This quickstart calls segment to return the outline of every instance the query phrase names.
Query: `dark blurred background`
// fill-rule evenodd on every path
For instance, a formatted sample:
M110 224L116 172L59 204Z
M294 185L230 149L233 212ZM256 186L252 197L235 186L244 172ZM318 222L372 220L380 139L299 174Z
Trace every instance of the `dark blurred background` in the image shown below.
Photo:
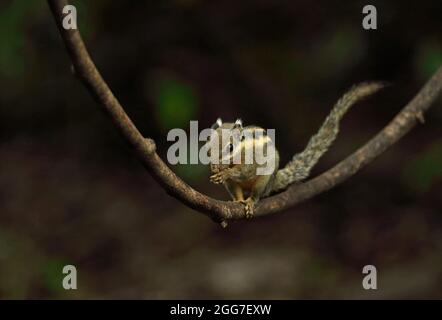
M226 230L167 195L147 173L80 82L70 72L70 62L45 1L29 0L0 0L0 298L400 298L442 298L442 168L442 99L426 114L426 121L366 168L337 188L282 213L258 219L231 223ZM176 127L188 129L190 120L199 120L200 128L210 126L218 116L226 120L242 118L245 123L276 129L276 142L284 162L305 146L310 136L315 133L337 99L354 83L370 80L387 80L394 85L353 108L344 120L337 142L313 172L314 176L337 163L373 136L409 101L442 63L442 1L334 1L284 0L211 1L195 0L133 1L97 0L72 2L77 6L80 30L100 71L144 135L155 139L163 158L170 144L165 140L168 130ZM228 200L225 190L208 182L208 170L203 165L174 166L173 170L188 183L214 197ZM61 285L63 265L74 264L78 271L78 291L65 291ZM378 30L368 31L361 29L363 5L374 4L378 12ZM378 269L378 291L362 290L362 268L371 263Z

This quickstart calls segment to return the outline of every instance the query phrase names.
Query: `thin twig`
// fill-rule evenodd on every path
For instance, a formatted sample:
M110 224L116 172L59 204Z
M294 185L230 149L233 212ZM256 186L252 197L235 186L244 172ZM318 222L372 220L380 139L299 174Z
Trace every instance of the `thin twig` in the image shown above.
M130 119L98 71L86 48L78 30L65 30L62 25L63 16L62 11L64 6L68 5L68 0L47 0L55 18L59 30L71 59L76 74L92 95L104 109L126 141L132 146L140 160L158 183L171 195L189 207L207 215L217 222L232 219L240 219L245 218L244 206L235 202L217 200L207 196L195 190L179 178L162 160L156 152L155 142L151 139L144 138ZM418 93L386 127L362 147L332 168L317 177L298 185L293 185L283 192L262 200L258 205L255 212L255 216L263 216L283 210L309 199L340 184L376 158L408 132L423 119L423 114L433 103L439 95L442 89L442 66Z

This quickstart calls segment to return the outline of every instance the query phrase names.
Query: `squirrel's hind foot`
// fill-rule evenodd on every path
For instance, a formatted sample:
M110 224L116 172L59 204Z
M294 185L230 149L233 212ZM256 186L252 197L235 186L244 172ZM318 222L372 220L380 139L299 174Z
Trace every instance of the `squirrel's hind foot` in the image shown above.
M255 202L252 198L248 198L245 200L240 200L239 202L243 204L244 204L245 208L245 216L248 220L249 219L253 218L254 214L254 210Z

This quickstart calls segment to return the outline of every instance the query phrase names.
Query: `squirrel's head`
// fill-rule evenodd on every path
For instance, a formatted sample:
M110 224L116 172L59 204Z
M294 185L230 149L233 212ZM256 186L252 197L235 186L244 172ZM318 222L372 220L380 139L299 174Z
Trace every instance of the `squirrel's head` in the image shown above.
M233 165L233 157L241 148L241 142L244 138L242 121L238 119L234 122L223 122L219 117L211 128L213 131L206 144L209 149L208 153L210 157L216 148L218 152L213 155L217 161L211 161L210 167L212 172L216 173L226 169Z

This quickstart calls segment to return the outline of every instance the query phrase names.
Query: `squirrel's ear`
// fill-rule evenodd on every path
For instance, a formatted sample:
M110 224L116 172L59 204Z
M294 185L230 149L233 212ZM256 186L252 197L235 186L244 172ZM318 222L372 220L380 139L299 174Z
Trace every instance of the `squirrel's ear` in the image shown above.
M234 124L234 128L241 128L242 130L242 121L241 119L237 119Z
M222 126L222 119L220 118L219 117L213 125L212 125L211 129L215 130L220 127Z

